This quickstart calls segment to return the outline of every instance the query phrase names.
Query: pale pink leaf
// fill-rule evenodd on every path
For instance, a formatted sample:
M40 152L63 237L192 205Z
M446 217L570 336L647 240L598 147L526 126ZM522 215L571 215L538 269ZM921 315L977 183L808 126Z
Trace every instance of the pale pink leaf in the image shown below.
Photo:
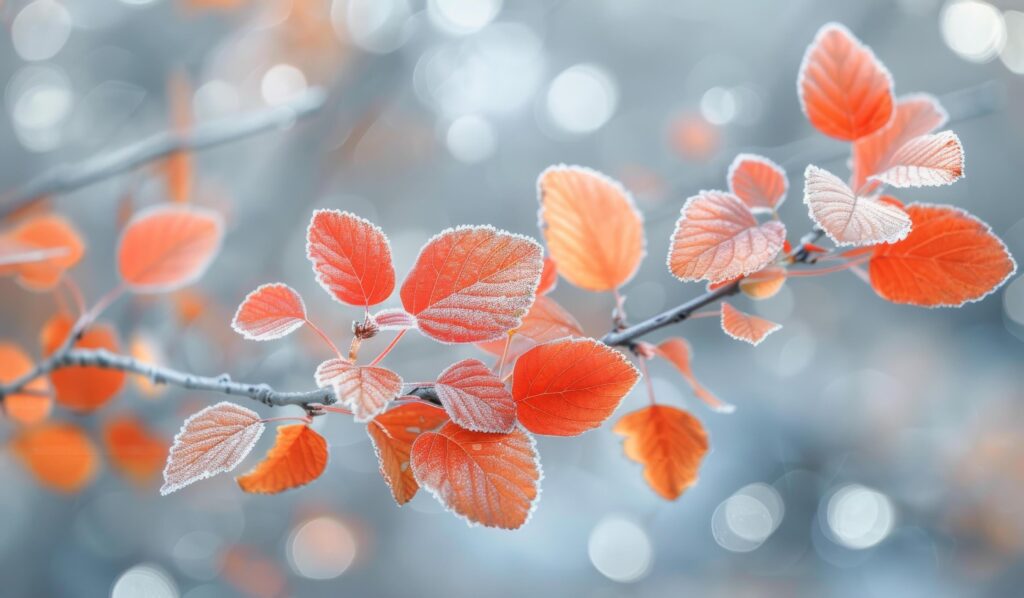
M678 278L685 281L705 280L718 282L746 275L759 270L774 260L785 242L785 225L774 220L759 224L749 208L737 197L729 193L718 191L703 191L688 199L683 208L672 238L668 261L669 270Z
M869 176L885 171L889 166L892 155L907 142L916 137L930 133L947 122L948 115L936 98L927 94L912 94L898 99L893 116L886 126L872 134L857 140L853 145L852 162L853 177L852 188L859 190L866 183Z
M824 169L809 164L805 172L804 202L808 206L810 218L838 245L865 245L899 241L910 232L911 222L905 211L898 206L870 197L859 197L840 179Z
M781 329L781 325L740 311L724 301L721 306L721 324L724 331L731 337L737 340L741 340L755 346L761 343L771 333Z
M221 402L195 413L186 420L175 438L163 473L164 483L160 491L162 495L166 495L199 480L205 479L217 474L233 470L249 453L264 430L264 425L257 413L251 410L229 402Z
M306 321L305 307L301 296L288 285L280 283L262 285L250 293L240 305L232 321L232 328L244 337L251 340L264 341L283 337L301 327Z
M767 158L752 154L738 154L730 166L727 177L731 192L738 197L755 213L763 212L772 213L784 202L788 188L788 182L783 168Z
M340 402L353 411L355 422L366 422L382 411L390 401L398 396L402 389L402 378L395 373L385 368L373 366L357 366L343 359L336 358L321 363L315 373L315 381L320 388L329 387L333 389Z
M949 130L936 134L919 136L909 141L893 154L886 170L870 178L898 188L949 185L964 176L964 152L960 141L956 135Z
M515 424L516 404L511 394L502 381L481 361L474 359L466 359L451 366L441 373L435 384L435 390L442 404L452 420L460 426L469 430L484 432L511 432Z
M394 309L383 309L372 316L373 320L380 330L396 330L415 329L417 325L415 316L398 307Z

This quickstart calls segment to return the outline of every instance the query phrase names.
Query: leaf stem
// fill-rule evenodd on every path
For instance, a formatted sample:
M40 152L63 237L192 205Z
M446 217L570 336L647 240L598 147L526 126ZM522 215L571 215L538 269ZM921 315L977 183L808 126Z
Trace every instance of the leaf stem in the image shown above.
M399 331L390 343L369 365L374 366L381 362L395 347L403 336L404 336L408 329L404 329Z

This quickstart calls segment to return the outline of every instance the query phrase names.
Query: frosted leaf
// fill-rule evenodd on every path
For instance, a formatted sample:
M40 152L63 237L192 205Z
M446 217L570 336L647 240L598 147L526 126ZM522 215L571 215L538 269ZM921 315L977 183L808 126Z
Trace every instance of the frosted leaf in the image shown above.
M895 242L905 237L910 232L911 220L904 210L897 206L874 198L857 196L844 182L831 173L810 164L805 171L804 201L808 206L810 218L838 245L862 245Z
M315 373L316 384L320 387L332 387L339 400L353 411L355 422L366 422L382 411L390 401L398 396L402 389L402 378L395 373L383 367L369 366L357 366L343 359L331 359L320 364Z
M484 432L510 432L515 424L516 405L511 394L501 380L481 361L474 359L466 359L450 366L436 379L435 390L442 404L454 422L466 429Z
M470 525L479 524L506 529L520 528L528 519L536 505L540 493L539 484L542 474L533 438L519 429L505 435L470 431L449 422L436 432L423 432L413 444L411 459L412 470L418 483L433 494L441 503L466 520Z
M232 470L247 456L264 430L264 425L256 412L229 402L221 402L195 413L186 420L175 438L163 473L165 482L160 491L162 495L166 495L199 480Z
M939 186L951 184L964 176L964 153L960 140L951 130L932 135L923 135L909 141L893 154L886 170L869 178L900 188L906 187Z
M389 243L381 229L368 221L350 213L333 210L319 210L314 213L307 231L307 257L311 261L318 283L337 300L350 305L368 306L380 303L389 297L394 288L395 276Z
M852 188L860 191L869 176L886 170L894 153L910 140L933 131L943 125L948 119L948 114L934 97L927 94L914 94L898 99L894 115L887 125L875 133L857 140L853 146L853 177Z
M436 236L425 245L401 289L403 307L416 317L420 330L429 337L442 342L455 343L479 342L494 339L519 326L522 318L533 303L543 266L540 245L531 239L485 226L451 228Z
M783 168L767 158L752 154L738 154L729 168L727 178L731 192L738 197L754 212L773 212L784 202L788 188L788 182Z
M721 305L721 324L724 331L731 337L737 340L741 340L755 346L759 344L771 333L781 329L781 325L740 311L724 301Z
M402 309L397 308L395 309L385 309L378 312L372 316L373 320L377 325L379 330L399 330L412 329L417 328L416 317Z
M261 341L270 340L282 337L301 327L306 322L306 312L301 296L286 284L274 283L260 286L249 294L240 305L232 321L232 328L247 339Z

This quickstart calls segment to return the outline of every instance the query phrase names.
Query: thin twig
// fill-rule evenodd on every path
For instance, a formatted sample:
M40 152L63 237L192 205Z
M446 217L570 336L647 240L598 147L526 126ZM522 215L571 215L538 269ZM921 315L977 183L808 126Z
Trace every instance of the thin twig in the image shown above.
M0 217L10 214L42 197L72 191L131 170L176 152L208 149L269 131L289 127L299 119L315 114L325 106L327 95L322 89L312 88L288 103L239 117L233 116L198 126L186 133L166 131L114 151L74 164L60 164L43 173L0 199Z

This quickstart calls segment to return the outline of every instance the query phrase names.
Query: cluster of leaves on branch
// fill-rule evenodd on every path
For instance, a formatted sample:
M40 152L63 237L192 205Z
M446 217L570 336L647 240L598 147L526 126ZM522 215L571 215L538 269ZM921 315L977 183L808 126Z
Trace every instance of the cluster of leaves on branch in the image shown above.
M483 225L447 229L426 242L398 291L399 307L380 307L393 297L397 281L388 240L379 227L351 213L329 210L314 212L307 233L307 255L319 286L341 304L363 308L346 352L312 322L300 294L283 282L261 285L242 300L231 325L244 338L268 342L307 326L323 339L332 356L309 371L316 386L331 390L336 401L307 401L305 417L265 419L242 405L223 401L190 416L175 439L164 469L163 494L239 466L270 422L290 418L299 422L279 426L273 449L237 483L247 493L274 493L310 483L326 471L329 445L310 425L314 417L351 417L365 426L394 499L404 505L422 487L468 522L503 528L521 527L537 504L541 471L534 435L577 436L607 422L654 359L673 365L697 398L719 413L733 410L698 381L691 368L692 348L684 338L670 337L655 344L640 338L648 332L686 318L715 315L728 336L756 345L781 327L722 300L737 294L752 300L770 300L792 277L850 271L863 277L884 300L922 306L959 306L993 292L1016 270L1014 260L986 224L954 206L903 203L886 190L951 184L964 176L964 151L955 133L941 131L947 115L935 98L921 94L896 98L888 70L841 25L824 26L808 49L798 76L799 99L811 124L826 135L852 144L850 181L811 164L804 173L803 197L815 230L794 246L777 214L790 189L783 169L765 157L741 153L726 173L726 190L704 190L686 200L669 242L667 266L676 279L706 284L705 300L692 310L668 312L653 325L630 325L622 290L636 273L647 248L642 216L621 184L583 166L553 166L538 179L541 231L549 255L532 239ZM126 290L147 293L175 289L200 275L220 244L218 217L196 208L174 207L143 212L129 222L121 240L117 264ZM32 377L4 397L5 412L27 425L14 444L42 481L71 487L93 467L94 456L70 474L34 456L43 443L88 443L67 424L44 424L50 392L68 409L87 412L106 403L124 383L124 371L60 364L47 377ZM699 418L682 408L657 402L649 383L649 405L619 417L612 429L623 437L626 456L642 465L644 478L661 497L675 500L693 483L710 444ZM51 288L81 256L83 246L69 224L53 215L24 222L0 239L3 269L29 288ZM409 384L383 360L410 330L443 344L473 344L496 362L468 358L445 367L430 383ZM570 312L549 295L559 277L584 290L611 294L616 304L609 344L588 337ZM43 354L58 353L70 337L75 347L119 352L118 336L84 310L79 320L60 314L43 329ZM0 382L11 383L31 372L34 362L13 345L4 344ZM110 438L148 438L132 421L115 421L106 432ZM394 335L390 345L369 360L359 353L364 341L382 334ZM121 464L120 469L140 475L153 467L152 451ZM815 243L823 235L833 242L830 249Z

